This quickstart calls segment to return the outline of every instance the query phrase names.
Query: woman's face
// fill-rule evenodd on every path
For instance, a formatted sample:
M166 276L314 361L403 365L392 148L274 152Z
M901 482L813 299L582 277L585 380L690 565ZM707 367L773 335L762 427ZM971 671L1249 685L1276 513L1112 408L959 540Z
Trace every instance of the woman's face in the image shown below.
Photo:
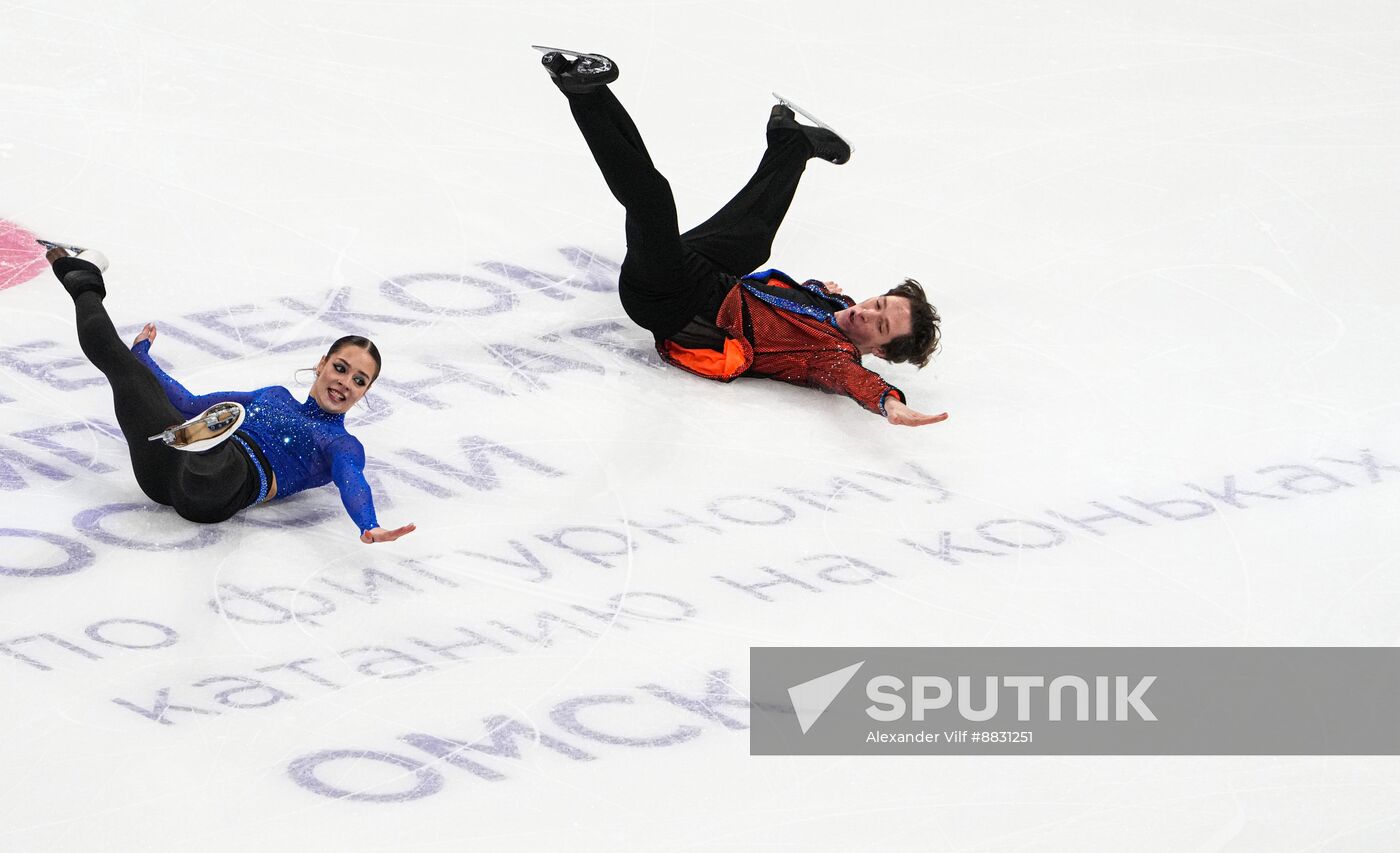
M377 368L373 358L366 349L356 346L346 346L322 358L316 368L316 377L309 394L324 411L344 414L363 397L374 380Z

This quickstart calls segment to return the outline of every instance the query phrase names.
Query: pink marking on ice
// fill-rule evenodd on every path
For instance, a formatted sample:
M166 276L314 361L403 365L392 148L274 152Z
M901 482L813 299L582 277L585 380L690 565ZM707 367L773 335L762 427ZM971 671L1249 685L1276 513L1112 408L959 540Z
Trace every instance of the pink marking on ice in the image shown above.
M4 219L0 219L0 290L30 281L48 269L48 264L44 257L45 249L35 242L35 235L23 228Z

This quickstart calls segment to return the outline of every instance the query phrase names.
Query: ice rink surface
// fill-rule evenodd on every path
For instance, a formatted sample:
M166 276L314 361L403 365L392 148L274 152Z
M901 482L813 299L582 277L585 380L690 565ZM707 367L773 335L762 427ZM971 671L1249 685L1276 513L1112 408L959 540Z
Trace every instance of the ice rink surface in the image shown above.
M894 850L1383 851L1400 840L1400 763L1369 757L749 758L743 697L751 645L1394 645L1400 636L1400 299L1400 10L1386 2L510 3L252 0L236 3L5 2L0 30L0 495L1 851ZM530 43L599 50L619 61L618 92L676 192L683 227L703 220L744 183L761 154L770 90L794 97L853 138L849 165L811 164L770 263L796 277L835 280L859 299L915 276L944 315L944 350L925 371L868 359L921 410L952 413L944 425L893 428L848 400L763 381L712 384L663 366L615 301L623 220ZM146 502L133 481L105 386L77 349L69 300L24 244L25 232L102 248L112 260L107 306L125 334L157 321L156 356L192 390L293 388L335 336L370 334L385 354L383 376L346 424L367 446L382 522L420 526L399 543L365 547L328 487L202 529Z

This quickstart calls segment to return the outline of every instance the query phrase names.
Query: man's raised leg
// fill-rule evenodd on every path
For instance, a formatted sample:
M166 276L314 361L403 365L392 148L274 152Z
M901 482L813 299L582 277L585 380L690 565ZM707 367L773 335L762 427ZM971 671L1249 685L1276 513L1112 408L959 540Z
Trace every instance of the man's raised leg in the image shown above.
M819 130L797 124L790 109L779 103L771 112L766 133L767 147L754 174L736 196L705 222L681 235L686 250L700 254L726 273L741 276L758 268L769 258L774 238L791 204L808 160L817 154L810 134Z
M692 319L703 296L685 275L675 203L669 182L654 166L637 127L616 97L605 84L578 91L562 90L569 101L571 112L612 194L626 209L625 227L627 250L619 276L619 293L624 310L633 321L662 339L684 327Z

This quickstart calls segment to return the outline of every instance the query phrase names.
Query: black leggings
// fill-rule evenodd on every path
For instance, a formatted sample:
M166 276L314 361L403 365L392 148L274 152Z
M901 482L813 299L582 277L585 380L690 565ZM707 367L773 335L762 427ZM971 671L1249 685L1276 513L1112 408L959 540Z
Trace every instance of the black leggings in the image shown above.
M212 523L226 520L251 503L258 493L258 478L246 454L232 441L227 441L210 450L197 453L176 450L159 441L152 442L147 439L186 419L170 402L159 381L121 341L103 305L101 292L82 288L74 298L79 342L86 357L105 375L112 389L117 422L127 442L137 484L152 501L173 507L180 516L193 522ZM96 272L80 270L67 273L64 280L69 288L102 281Z
M812 149L804 134L795 130L769 132L767 148L754 175L739 193L707 221L683 234L679 233L675 203L669 183L655 168L636 127L622 105L606 86L584 93L566 93L574 117L613 195L626 208L626 254L619 277L619 294L627 316L661 340L673 336L697 316L713 321L735 277L752 272L768 259L775 234L792 201Z

